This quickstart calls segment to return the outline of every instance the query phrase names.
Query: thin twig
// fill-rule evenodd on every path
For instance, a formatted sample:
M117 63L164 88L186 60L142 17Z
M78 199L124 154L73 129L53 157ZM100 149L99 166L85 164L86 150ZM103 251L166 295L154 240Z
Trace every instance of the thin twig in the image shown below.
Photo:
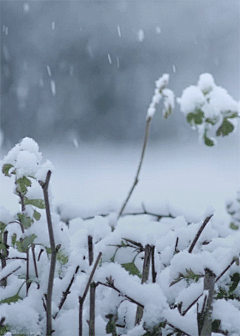
M190 253L192 252L194 247L196 244L201 234L211 218L212 218L213 214L205 218L205 219L203 223L199 229L190 247L189 248L188 252Z
M6 261L8 254L8 247L7 243L8 231L4 231L3 236L3 241L2 241L4 248L2 249L4 249L1 256L1 265L2 269L6 267ZM5 279L0 281L0 286L6 287L7 285L7 279Z
M2 282L2 281L7 279L8 277L14 273L19 269L22 267L20 266L17 267L17 268L5 276L0 279L0 282Z
M192 336L186 332L182 330L178 327L176 327L170 323L168 321L167 323L171 328L179 330L183 335L184 333L184 336Z
M79 268L79 266L77 266L74 273L68 286L66 290L62 293L62 297L58 307L58 313L57 311L53 317L55 319L59 313L63 305L67 298L68 294L72 293L70 291L70 290L75 278L75 277L78 272Z
M94 282L92 282L90 286L90 295L89 301L90 299L89 314L89 335L91 336L95 336L95 301L96 287ZM93 243L93 238L90 234L88 237L88 248L89 262L89 266L91 266L93 262L94 258Z
M215 282L217 282L228 270L236 261L234 258L232 261L222 272L216 279Z
M140 160L135 178L132 186L129 192L125 201L122 206L118 215L118 219L121 217L124 210L139 180L139 176L143 161L147 144L148 139L149 135L150 123L152 118L150 117L148 117L146 121L145 133L143 145L142 151L141 155Z
M7 318L3 317L0 319L0 327L2 327L6 319Z
M151 254L151 247L148 243L145 247L145 252L143 265L142 274L141 284L143 284L147 282L149 275L150 264ZM135 325L140 324L143 314L143 308L139 306L137 308L135 321Z
M28 291L30 286L29 279L29 247L26 252L26 296L28 296Z
M96 260L91 273L86 286L85 289L83 296L81 298L83 302L84 302L87 295L88 290L93 277L96 270L98 264L102 255L102 252L99 252L98 256Z
M44 252L44 249L41 249L38 255L37 261L39 261L42 253Z
M110 283L112 284L101 283L103 282L99 282L95 285L103 285L103 286L111 288L118 292L120 295L124 297L129 301L143 308L144 308L144 305L143 305L137 301L133 299L127 295L122 293L119 289L114 286L114 284Z
M32 253L34 266L35 272L36 277L38 278L38 274L37 265L35 253L35 246L33 243L31 247Z
M154 256L155 252L155 246L152 246L151 250L151 254L152 268L152 282L155 283L156 281L157 271L156 273L155 266L155 260Z
M92 270L90 275L82 297L80 295L78 299L79 299L79 336L82 336L82 326L83 328L82 320L83 308L83 304L85 300L93 277L99 262L102 255L102 252L99 252L98 256L95 262Z
M46 213L48 228L49 238L51 250L51 258L49 275L47 291L46 308L46 328L47 336L51 336L53 332L52 327L52 296L54 277L56 262L56 258L58 250L60 249L60 245L59 244L56 248L55 243L53 229L50 208L48 192L48 188L51 175L50 169L47 173L46 182L38 181L41 186L43 190L45 205Z

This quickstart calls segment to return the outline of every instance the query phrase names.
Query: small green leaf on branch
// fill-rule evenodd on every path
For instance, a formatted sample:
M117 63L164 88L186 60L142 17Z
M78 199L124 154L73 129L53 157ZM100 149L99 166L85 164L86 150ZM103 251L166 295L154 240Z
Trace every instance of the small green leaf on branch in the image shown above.
M18 300L22 300L22 299L18 294L18 293L12 296L7 298L0 301L0 304L5 303L9 304L17 302Z
M129 274L136 275L140 278L143 276L141 274L136 266L133 261L129 263L126 263L122 264L122 266L125 270L129 272Z
M204 113L199 109L197 109L194 113L192 112L187 115L187 119L188 123L190 123L192 125L199 125L203 123L204 117Z
M29 247L30 247L33 242L37 236L33 234L31 234L31 235L24 238L16 242L17 248L19 252L27 252Z
M38 221L39 219L40 221L41 215L38 211L34 210L33 214L33 218Z
M26 229L30 227L33 222L33 219L28 216L24 213L18 213L17 216L24 229Z
M25 194L27 191L27 187L31 186L31 182L26 176L22 176L24 177L20 178L16 181L17 187L17 191L23 194Z
M9 163L5 164L4 164L2 168L2 173L6 176L10 177L11 176L9 172L9 170L13 167L15 167L11 164L7 164ZM13 172L10 173L13 174L14 174L14 170Z
M36 207L41 209L45 209L45 203L43 199L28 199L26 196L24 199L24 204L27 205L32 205Z
M232 123L227 120L227 118L224 118L222 123L221 125L216 132L216 135L219 136L225 136L232 132L234 129L234 127Z

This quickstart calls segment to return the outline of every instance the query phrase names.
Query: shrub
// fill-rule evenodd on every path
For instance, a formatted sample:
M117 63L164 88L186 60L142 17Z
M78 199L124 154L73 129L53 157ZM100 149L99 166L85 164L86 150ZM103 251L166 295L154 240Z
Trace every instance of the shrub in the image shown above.
M147 113L145 134L142 152L134 182L120 211L85 219L71 216L66 217L67 208L53 212L49 193L49 185L53 167L49 160L42 164L42 157L37 144L33 139L25 138L10 151L3 161L2 171L5 176L14 178L15 187L14 192L19 199L20 211L12 216L4 207L0 208L0 252L1 260L0 283L0 335L91 335L166 336L175 335L207 336L214 333L232 336L239 335L240 288L239 255L240 250L239 215L239 199L227 202L227 210L232 217L230 228L214 220L213 209L209 208L202 217L194 218L170 208L154 212L144 208L140 212L126 213L125 208L137 184L147 144L150 124L160 100L164 98L164 116L168 117L174 106L174 93L167 88L169 76L164 74L156 83L156 90ZM178 99L181 109L192 127L197 128L206 145L212 146L216 141L208 135L216 126L216 136L226 136L236 128L235 121L239 114L239 107L224 89L217 87L209 74L203 74L200 78L197 86L191 86L184 91L182 97ZM60 214L64 209L64 220Z

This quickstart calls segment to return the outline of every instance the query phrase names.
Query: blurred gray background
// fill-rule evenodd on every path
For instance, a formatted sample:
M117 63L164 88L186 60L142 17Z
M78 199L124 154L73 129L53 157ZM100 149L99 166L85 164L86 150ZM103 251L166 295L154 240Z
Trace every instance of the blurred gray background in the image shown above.
M196 84L201 73L208 72L213 75L217 84L226 88L235 100L239 100L239 77L240 41L239 37L240 7L239 0L224 1L218 0L204 1L160 1L156 2L140 1L67 1L1 1L1 128L4 135L4 145L9 148L23 137L28 136L32 137L41 144L99 141L126 142L136 142L143 137L146 112L155 88L155 81L164 73L170 73L170 88L174 90L176 96L180 96L183 89L192 84ZM173 115L166 121L162 119L160 106L152 127L151 138L163 141L179 140L187 142L193 137L197 137L187 124L177 105Z

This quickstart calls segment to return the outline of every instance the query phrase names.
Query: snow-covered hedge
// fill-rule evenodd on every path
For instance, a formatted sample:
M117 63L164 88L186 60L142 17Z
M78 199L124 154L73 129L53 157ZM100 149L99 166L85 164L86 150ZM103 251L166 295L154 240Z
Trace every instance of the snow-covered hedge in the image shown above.
M125 212L125 207L138 181L138 175L142 164L147 141L150 121L154 115L157 103L164 97L164 115L168 116L174 106L174 95L167 87L169 76L165 75L156 82L157 88L147 113L146 130L142 154L134 183L120 212L106 214L83 219L73 215L72 209L65 206L54 209L50 187L50 178L54 169L50 161L43 162L39 147L33 139L25 138L8 153L3 162L2 171L7 177L14 177L15 188L14 192L19 199L20 209L18 213L12 215L6 208L0 207L0 254L1 260L0 283L0 335L45 335L70 336L79 335L178 336L186 335L195 336L221 335L236 336L240 334L239 318L240 314L240 280L239 257L240 252L239 201L229 200L226 207L233 219L229 226L214 219L214 210L210 208L200 217L182 213L172 207L145 208L129 213ZM217 108L218 91L211 76L205 74L200 77L198 86L186 89L179 100L181 107L191 125L198 127L207 145L212 140L206 136L210 125L218 125L217 135L228 135L230 128L229 124L239 113L237 105L227 98L223 104L224 108Z

